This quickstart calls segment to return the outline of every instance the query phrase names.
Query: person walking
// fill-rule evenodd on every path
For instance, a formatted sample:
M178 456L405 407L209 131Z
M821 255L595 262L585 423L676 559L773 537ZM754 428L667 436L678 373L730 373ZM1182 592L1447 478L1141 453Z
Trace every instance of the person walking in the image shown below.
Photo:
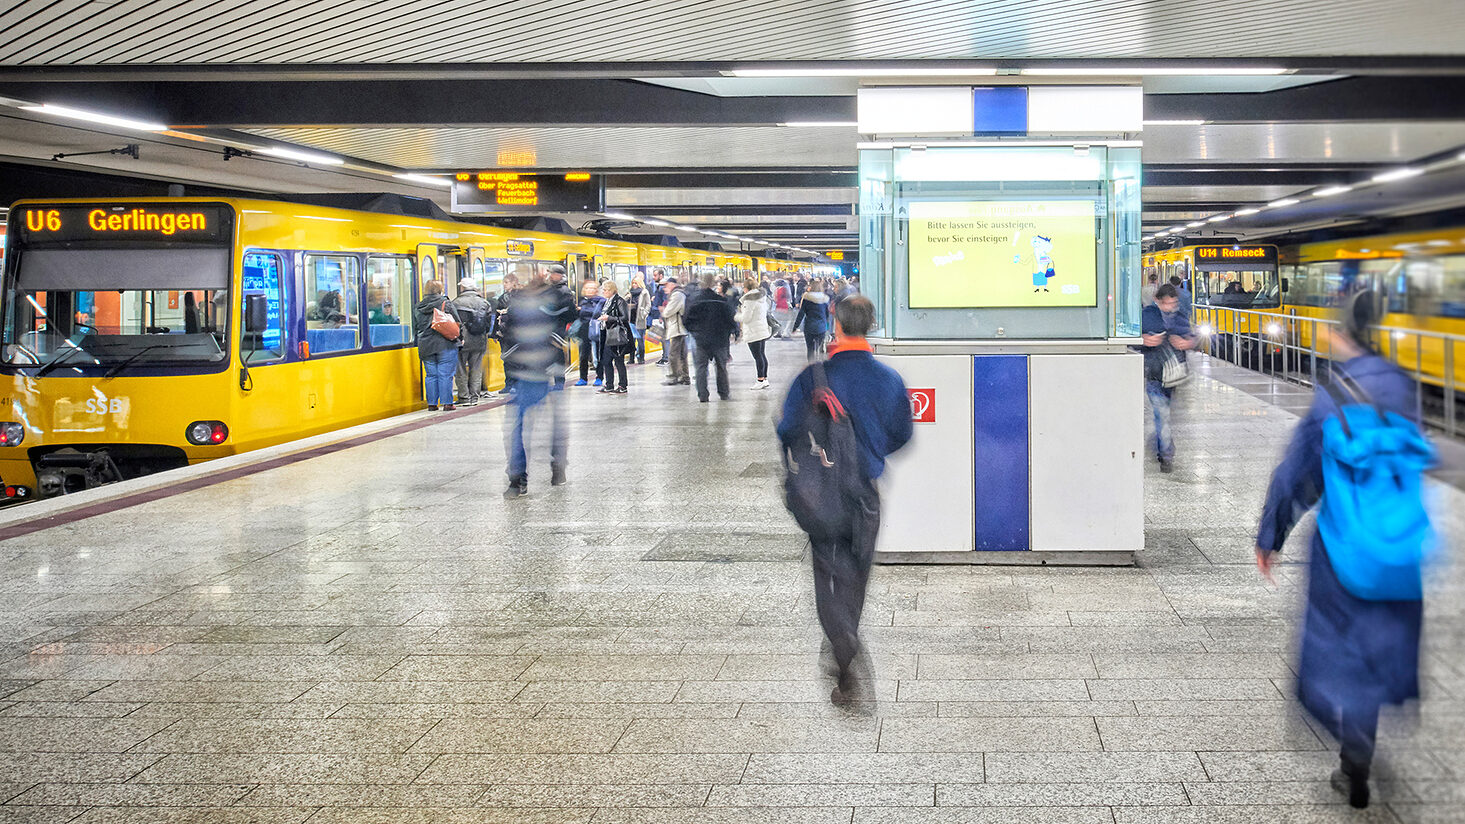
M768 322L770 312L766 293L751 276L745 283L745 290L740 300L738 314L736 320L741 330L742 340L748 345L755 365L757 380L751 388L755 390L769 389L768 376L768 363L765 350L767 341L772 337L772 329Z
M779 336L786 339L792 337L792 321L794 314L792 306L792 288L787 278L780 278L774 282L773 289L775 304L775 316L779 324Z
M628 390L626 358L635 352L635 339L632 327L633 310L626 299L618 294L618 287L614 280L608 280L601 286L605 299L605 311L597 318L600 328L603 367L606 375L604 387L599 392L603 394L626 394Z
M647 325L649 329L661 320L662 324L661 340L662 348L657 365L666 365L668 361L668 354L666 350L666 339L662 310L669 291L666 287L666 275L662 269L655 269L653 275L653 285L648 287L652 294L651 306L649 311Z
M1141 326L1143 346L1146 390L1154 422L1157 456L1162 473L1172 472L1175 450L1172 422L1172 402L1178 379L1167 375L1167 363L1172 372L1186 369L1186 351L1194 347L1195 341L1188 318L1180 309L1179 300L1175 287L1167 283L1157 288L1156 301L1143 309Z
M453 381L458 364L458 348L461 335L461 320L444 294L442 281L430 280L423 285L424 296L414 308L414 328L419 354L424 367L426 397L429 411L454 411ZM432 326L434 311L441 311L459 325L460 335L450 339Z
M709 402L708 363L715 364L717 390L720 400L731 400L730 385L727 366L731 339L736 331L735 313L726 296L717 289L717 276L710 273L703 276L702 287L690 300L685 311L685 324L695 341L695 384L699 402Z
M802 325L806 344L806 355L809 360L813 361L821 358L825 349L829 328L829 299L820 280L816 279L810 283L799 304L799 309L793 323L793 328L796 332Z
M848 416L858 457L858 466L844 470L842 478L856 487L842 496L846 511L831 519L839 524L825 532L810 534L817 614L838 666L838 689L847 699L855 686L850 666L859 649L858 630L880 522L880 497L875 483L884 471L886 458L909 442L913 433L909 396L900 374L876 361L866 337L874 326L874 306L867 297L854 296L841 301L835 316L835 342L828 362L818 362L805 368L790 386L776 430L787 464L795 463L794 450L809 453L811 433L803 426L823 387L833 394Z
M530 274L528 285L512 294L504 318L501 337L507 374L513 378L516 389L512 396L510 416L506 423L507 472L509 483L503 497L513 499L528 494L528 426L530 417L540 410L548 411L551 429L551 484L557 486L566 483L567 455L566 427L561 412L561 394L551 392L554 376L563 377L563 319L558 289L547 283L544 274Z
M639 274L633 277L630 293L626 301L630 311L630 325L635 338L634 363L645 364L646 345L645 336L649 321L652 298L644 283L644 278Z
M579 370L580 376L575 386L587 386L590 370L593 366L595 373L594 385L598 387L603 384L603 365L601 361L601 331L598 319L604 312L605 299L599 295L599 284L594 281L587 280L582 287L582 298L579 304L577 338L579 342Z
M1176 289L1177 296L1179 300L1179 311L1188 318L1193 316L1193 299L1190 291L1182 279L1177 276L1173 276L1169 279L1169 283Z
M569 329L576 319L577 307L573 292L568 285L568 275L565 267L555 263L548 268L548 286L550 298L548 311L556 322L556 339L559 345L560 358L559 369L553 374L553 388L560 391L564 388L570 360L570 337Z
M664 385L688 385L690 382L688 370L687 347L687 330L684 322L685 318L686 300L685 291L681 288L677 278L669 277L663 286L667 296L661 310L664 329L664 343L668 360L669 374Z
M462 323L462 342L458 351L459 363L456 373L457 396L464 406L475 406L479 401L479 393L483 382L484 362L487 355L489 335L493 324L493 307L481 294L472 280L461 280L458 286L458 295L451 303Z
M1378 294L1364 290L1346 300L1339 327L1318 325L1330 352L1332 378L1315 392L1309 411L1296 427L1281 462L1272 475L1256 538L1256 563L1261 574L1271 581L1274 560L1294 526L1317 502L1323 501L1309 545L1308 582L1295 690L1304 709L1340 744L1340 767L1332 775L1332 784L1357 809L1370 804L1369 775L1375 750L1380 709L1419 698L1419 664L1423 609L1420 569L1416 566L1393 567L1404 576L1386 578L1359 561L1382 536L1368 529L1373 520L1385 524L1387 550L1401 559L1420 556L1429 542L1429 524L1420 499L1419 475L1434 462L1434 451L1417 428L1414 381L1370 348L1371 330L1383 311ZM1384 483L1373 495L1362 494L1370 474ZM1326 469L1325 454L1336 469Z

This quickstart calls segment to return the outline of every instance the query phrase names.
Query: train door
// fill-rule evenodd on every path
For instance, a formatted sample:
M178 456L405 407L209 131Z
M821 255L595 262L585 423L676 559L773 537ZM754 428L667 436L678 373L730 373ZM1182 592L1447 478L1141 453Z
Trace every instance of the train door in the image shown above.
M441 265L439 261L439 247L435 244L419 244L417 248L417 267L418 281L416 285L419 299L425 295L425 286L427 282L439 279L441 274Z
M567 254L565 260L565 266L567 273L567 285L578 300L582 285L591 275L591 263L584 254Z
M491 282L487 276L485 248L477 246L473 246L466 249L467 263L465 269L467 279L472 281L485 298L496 295L500 287L498 282Z

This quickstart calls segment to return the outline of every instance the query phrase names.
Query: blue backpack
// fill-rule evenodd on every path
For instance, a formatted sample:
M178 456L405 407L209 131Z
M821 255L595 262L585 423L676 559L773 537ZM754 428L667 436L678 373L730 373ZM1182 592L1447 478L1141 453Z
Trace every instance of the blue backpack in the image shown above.
M1353 596L1370 601L1401 601L1422 599L1422 567L1434 547L1434 536L1421 494L1422 473L1435 462L1435 451L1413 421L1375 405L1352 379L1344 376L1324 385L1340 411L1323 422L1322 456L1324 488L1317 524L1338 580Z

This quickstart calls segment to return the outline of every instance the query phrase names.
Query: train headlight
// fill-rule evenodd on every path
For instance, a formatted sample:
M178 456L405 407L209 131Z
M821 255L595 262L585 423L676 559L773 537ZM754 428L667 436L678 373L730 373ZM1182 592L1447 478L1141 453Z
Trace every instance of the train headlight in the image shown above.
M228 429L224 423L217 421L199 421L190 424L186 429L186 440L195 445L215 445L222 444L228 438Z
M12 422L0 423L0 446L17 446L23 442L25 435L24 427L20 423Z
M1266 329L1268 334L1274 337L1280 336L1282 332L1282 328L1279 323L1269 323Z
M1213 326L1207 322L1199 326L1198 331L1201 337L1208 337L1213 334L1214 330Z

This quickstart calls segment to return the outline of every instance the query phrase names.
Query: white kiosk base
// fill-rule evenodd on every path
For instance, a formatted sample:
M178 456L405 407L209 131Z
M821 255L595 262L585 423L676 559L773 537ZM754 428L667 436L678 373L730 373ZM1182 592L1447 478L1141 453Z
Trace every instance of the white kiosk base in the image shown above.
M1143 358L1127 347L1138 340L1115 339L1094 341L872 341L878 358L899 371L911 393L916 432L911 444L891 457L882 480L882 524L875 561L886 563L958 563L1130 565L1143 542Z

